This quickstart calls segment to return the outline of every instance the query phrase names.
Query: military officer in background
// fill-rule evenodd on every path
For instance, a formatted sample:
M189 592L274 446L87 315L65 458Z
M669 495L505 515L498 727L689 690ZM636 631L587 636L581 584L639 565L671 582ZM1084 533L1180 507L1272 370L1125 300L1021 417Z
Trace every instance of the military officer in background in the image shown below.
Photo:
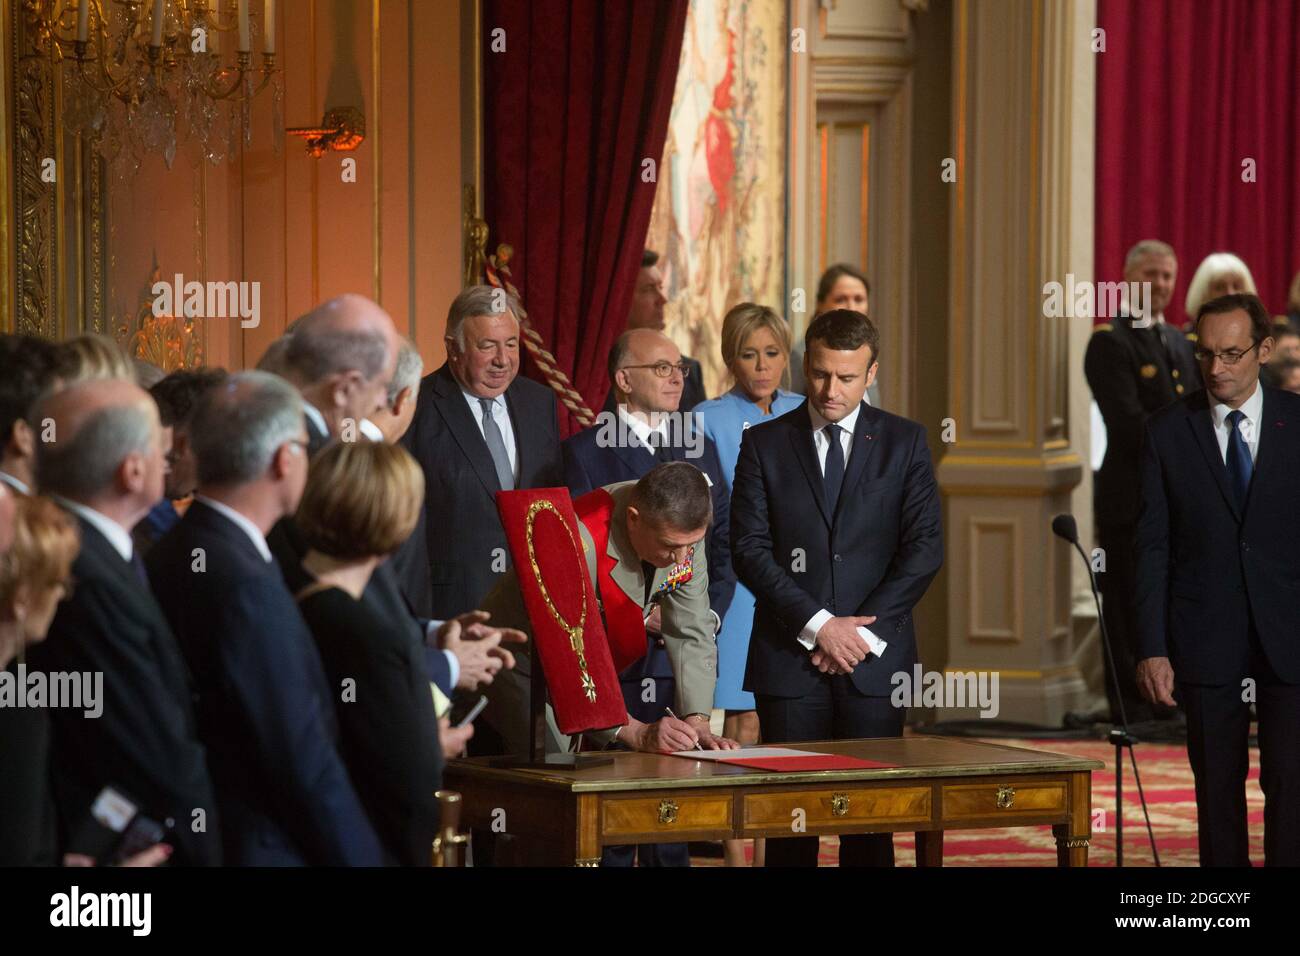
M1118 674L1112 675L1107 661L1106 690L1113 722L1119 722L1120 710L1115 688L1116 678L1129 725L1173 718L1173 713L1156 710L1140 696L1135 680L1136 598L1135 534L1140 499L1139 462L1145 421L1149 415L1202 386L1190 339L1164 320L1164 311L1172 297L1177 275L1177 259L1170 245L1156 240L1144 240L1132 247L1125 258L1124 281L1151 284L1142 319L1133 318L1127 306L1112 322L1096 326L1085 355L1085 375L1106 426L1106 453L1094 484L1094 513L1099 545L1105 552L1105 570L1097 577L1103 597L1103 611Z

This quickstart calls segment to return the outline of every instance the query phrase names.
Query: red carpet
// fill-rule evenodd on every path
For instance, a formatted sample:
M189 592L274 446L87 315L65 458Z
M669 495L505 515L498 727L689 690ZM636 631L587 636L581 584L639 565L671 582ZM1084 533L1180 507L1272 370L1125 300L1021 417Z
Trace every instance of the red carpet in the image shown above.
M1197 866L1196 809L1192 774L1184 745L1142 743L1135 749L1162 865L1169 866ZM944 841L945 866L1056 866L1055 843L1049 827L946 831ZM1107 765L1092 775L1093 833L1089 857L1089 866L1115 866L1114 749L1103 741L1021 740L996 739L987 742L1098 759ZM1124 839L1126 867L1148 867L1154 864L1131 767L1126 758L1124 773ZM1263 796L1258 784L1258 751L1251 747L1247 797L1252 862L1263 864ZM895 834L896 863L900 866L915 865L914 838L909 834ZM836 866L838 858L838 838L824 838L821 843L820 865ZM695 865L720 865L718 860L694 859Z

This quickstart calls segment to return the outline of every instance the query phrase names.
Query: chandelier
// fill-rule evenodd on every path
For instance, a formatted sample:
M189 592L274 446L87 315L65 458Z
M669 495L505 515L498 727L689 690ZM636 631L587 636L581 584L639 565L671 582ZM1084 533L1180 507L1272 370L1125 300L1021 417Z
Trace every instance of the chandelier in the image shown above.
M160 154L170 169L180 142L195 142L201 159L216 165L237 152L240 136L247 147L252 145L252 102L263 91L271 88L273 146L278 154L283 143L282 89L275 66L276 0L263 0L261 30L252 16L252 0L22 0L28 28L38 51L63 65L65 127L70 133L85 135L123 180L134 175L146 155ZM260 66L253 66L253 36L261 38Z

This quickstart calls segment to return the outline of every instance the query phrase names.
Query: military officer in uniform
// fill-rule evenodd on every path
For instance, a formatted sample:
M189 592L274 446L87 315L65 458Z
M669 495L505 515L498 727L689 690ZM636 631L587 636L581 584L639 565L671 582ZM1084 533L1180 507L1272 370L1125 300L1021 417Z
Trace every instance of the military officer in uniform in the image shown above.
M1113 721L1118 722L1120 711L1115 689L1116 677L1129 724L1170 716L1165 712L1157 712L1140 696L1135 680L1136 602L1135 532L1139 509L1139 463L1145 420L1149 415L1202 386L1190 338L1164 321L1163 312L1173 294L1178 265L1172 248L1163 242L1147 239L1135 245L1126 256L1124 275L1126 282L1150 282L1150 295L1141 320L1131 317L1127 308L1110 323L1096 326L1085 355L1085 375L1105 423L1107 443L1105 456L1094 484L1094 512L1099 544L1105 554L1105 570L1097 577L1103 597L1103 611L1118 674L1107 673L1106 688Z

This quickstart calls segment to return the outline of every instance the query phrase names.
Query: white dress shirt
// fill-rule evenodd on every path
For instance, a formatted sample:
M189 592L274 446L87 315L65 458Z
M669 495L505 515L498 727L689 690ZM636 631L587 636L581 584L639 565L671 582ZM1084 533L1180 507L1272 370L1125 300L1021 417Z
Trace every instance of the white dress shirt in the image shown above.
M818 413L810 401L805 403L813 429L813 442L818 458L819 467L824 478L830 436L823 430L831 422ZM829 610L823 609L812 616L797 637L798 642L811 652L815 647L817 634L824 625L835 616ZM846 470L852 447L852 440L857 419L861 411L860 404L836 424L842 428L838 435L841 444ZM871 637L862 639L870 646L879 639L867 628L863 628Z
M271 562L273 558L265 537L259 528L249 519L241 513L225 504L202 495L195 494L195 500L218 512L232 522L244 532L267 563Z
M1253 394L1241 406L1239 410L1245 415L1238 427L1249 451L1252 464L1257 460L1260 424L1262 413L1263 397L1261 387L1256 382ZM1216 403L1211 408L1213 426L1221 457L1227 462L1227 451L1231 427L1226 418L1232 410L1225 403Z
M134 552L134 547L129 530L124 528L114 520L91 508L80 503L68 500L60 496L53 496L60 505L84 520L102 534L125 561L130 562Z
M617 413L625 428L629 430L636 436L647 452L653 456L656 451L649 438L653 434L658 434L661 445L667 437L667 418L661 418L658 427L651 427L647 421L628 411L627 406L620 404L617 408Z
M504 393L492 399L492 415L501 433L509 460L511 470L517 482L519 476L516 441ZM473 420L486 441L483 423L482 399L462 389L462 393L470 409Z

